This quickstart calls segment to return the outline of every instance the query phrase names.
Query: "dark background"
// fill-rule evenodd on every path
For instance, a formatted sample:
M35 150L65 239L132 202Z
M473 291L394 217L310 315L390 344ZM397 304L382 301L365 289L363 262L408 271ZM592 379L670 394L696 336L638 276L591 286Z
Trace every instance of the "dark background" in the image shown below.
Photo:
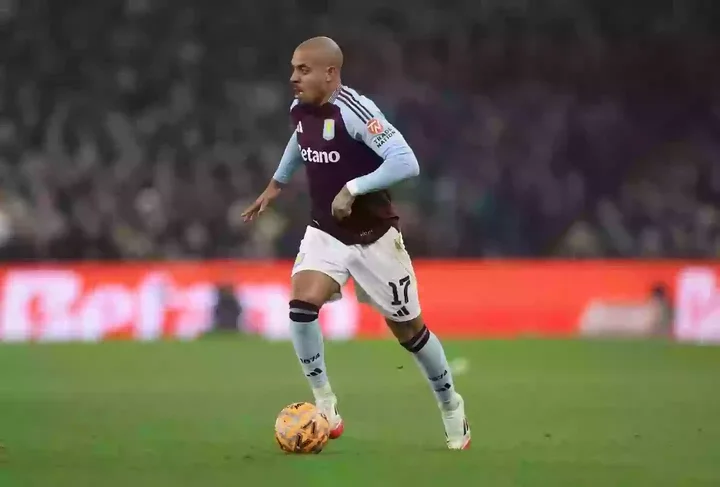
M3 260L253 258L293 257L308 218L304 176L298 176L275 209L251 226L243 225L238 214L267 185L289 136L289 61L296 43L316 34L335 37L347 53L344 81L373 98L411 143L421 162L421 177L395 191L408 246L414 257L717 257L720 253L720 7L713 1L620 2L605 0L450 0L364 1L282 0L266 2L163 0L0 0L0 256Z

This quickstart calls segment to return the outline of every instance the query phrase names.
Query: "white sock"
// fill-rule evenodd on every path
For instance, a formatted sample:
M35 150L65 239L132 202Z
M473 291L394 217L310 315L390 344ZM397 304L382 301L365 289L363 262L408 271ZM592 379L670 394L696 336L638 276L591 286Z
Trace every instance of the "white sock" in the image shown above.
M317 399L328 396L332 394L329 384L325 363L324 354L323 338L318 320L319 308L312 304L298 300L291 300L290 305L290 333L294 348L304 373Z
M432 389L441 408L445 410L453 410L457 405L456 395L451 371L441 343L437 337L424 326L411 340L400 344L412 353L418 365L425 375Z

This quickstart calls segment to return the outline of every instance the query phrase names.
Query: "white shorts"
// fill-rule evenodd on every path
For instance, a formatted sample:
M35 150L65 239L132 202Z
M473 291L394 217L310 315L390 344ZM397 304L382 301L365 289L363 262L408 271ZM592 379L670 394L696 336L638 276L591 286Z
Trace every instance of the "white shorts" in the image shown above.
M405 248L401 233L393 228L375 242L366 246L358 245L346 245L325 232L313 227L308 227L303 239L291 275L307 270L318 271L332 277L342 288L351 276L356 284L356 294L359 302L372 305L389 320L400 322L412 320L420 315L420 309L417 284L410 257Z

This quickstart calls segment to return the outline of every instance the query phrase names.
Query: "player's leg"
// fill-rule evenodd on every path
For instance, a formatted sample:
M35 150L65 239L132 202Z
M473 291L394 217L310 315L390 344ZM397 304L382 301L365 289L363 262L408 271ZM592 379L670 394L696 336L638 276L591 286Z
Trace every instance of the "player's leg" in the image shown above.
M467 449L470 444L470 429L466 418L463 398L456 390L451 371L442 344L435 334L426 326L421 314L408 321L396 321L397 318L386 318L386 322L394 335L402 346L411 354L431 387L439 406L445 428L447 445L452 449Z
M316 397L324 391L329 390L330 386L325 363L323 338L318 319L320 309L325 302L329 300L330 296L339 290L339 284L325 273L312 270L305 270L292 275L292 296L289 304L290 334L296 354L313 392Z
M321 307L339 293L348 276L344 263L347 250L341 243L323 232L309 227L301 244L299 253L292 274L292 294L290 304L290 334L296 354L314 395L316 405L327 417L331 427L331 437L336 438L342 434L343 428L342 420L337 410L337 398L333 392L329 381L325 359L323 337L318 319Z
M417 284L411 261L404 247L401 235L392 228L384 237L365 249L349 262L350 272L359 287L358 298L368 297L371 304L383 314L389 327L402 346L410 352L426 378L437 400L445 427L448 447L452 449L466 449L470 442L470 431L465 415L463 398L456 392L451 371L442 345L437 337L426 325L421 315Z

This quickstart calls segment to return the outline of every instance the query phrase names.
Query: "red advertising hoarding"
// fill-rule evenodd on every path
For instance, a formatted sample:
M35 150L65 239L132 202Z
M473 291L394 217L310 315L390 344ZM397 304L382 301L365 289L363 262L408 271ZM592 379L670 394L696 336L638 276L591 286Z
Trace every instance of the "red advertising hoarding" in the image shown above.
M94 341L114 339L153 340L167 338L192 339L210 329L217 284L231 284L244 307L246 330L273 339L287 338L287 304L290 298L289 277L291 262L278 263L213 261L192 263L83 264L64 266L19 266L0 269L0 341ZM720 272L720 265L673 262L541 262L417 261L416 268L424 316L430 327L443 337L573 336L577 333L581 317L593 302L641 302L647 298L654 283L663 283L670 289L676 305L675 335L683 340L720 341L720 299L716 279ZM327 337L333 339L376 338L388 335L382 320L372 309L358 303L350 285L344 292L344 300L323 307L321 323Z

